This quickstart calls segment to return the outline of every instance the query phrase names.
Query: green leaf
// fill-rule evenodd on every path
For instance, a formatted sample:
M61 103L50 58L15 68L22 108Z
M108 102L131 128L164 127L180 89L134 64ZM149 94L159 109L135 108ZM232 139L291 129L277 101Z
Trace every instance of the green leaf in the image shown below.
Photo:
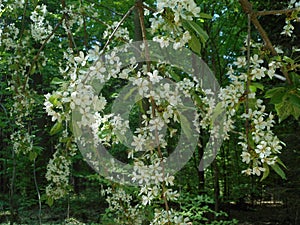
M129 99L130 97L131 95L132 97L132 93L138 89L138 87L134 87L129 90L129 91L123 98L124 101Z
M64 80L61 79L57 77L54 77L51 82L50 84L56 85L60 85L60 84L64 83Z
M203 110L203 102L199 96L198 94L193 91L191 94L192 94L193 100L194 100L196 105L202 110Z
M294 86L297 87L299 87L300 83L300 75L294 72L291 72L290 75L290 77Z
M262 181L268 177L270 170L268 165L267 164L266 162L265 164L264 162L263 167L265 170L263 174L263 176L260 181Z
M284 59L287 63L294 64L294 60L286 56L284 56L283 59L283 61Z
M176 73L177 72L172 69L170 69L169 68L168 73L176 82L179 82L181 80L180 76Z
M31 69L30 74L31 75L33 75L35 73L36 69L37 68L36 63L34 63Z
M61 122L56 122L54 126L52 127L50 131L50 135L53 135L58 133L63 130L62 129L62 127L63 129L62 124Z
M49 101L54 105L52 106L57 106L59 102L58 100L59 96L57 95L54 95L50 96Z
M286 92L286 89L283 87L278 87L267 91L265 95L266 98L271 98L271 99L270 103L274 104L278 104L281 103Z
M284 172L280 167L278 164L273 164L275 165L271 165L272 169L283 179L286 179L286 176Z
M289 97L290 102L296 107L298 107L300 110L300 94L295 93L291 93Z
M265 97L268 98L272 98L273 95L278 92L284 92L285 90L285 88L283 87L278 87L271 89L266 92Z
M250 87L249 87L251 92L255 92L258 90L256 89L264 90L264 88L263 84L255 82L251 83Z
M193 21L186 21L189 26L195 31L197 35L199 35L200 38L203 43L204 43L208 40L209 36L208 35L198 24Z
M281 122L290 116L292 116L297 120L299 119L300 113L300 109L298 106L294 105L290 99L291 98L286 98L285 101L284 101L280 103L275 105L275 109L279 118L279 122Z
M190 123L189 121L181 112L180 117L181 123L180 123L184 133L187 137L191 137L192 135L192 130L190 126L189 127Z
M283 162L282 162L280 158L277 158L276 162L282 166L286 169L287 169L287 168Z
M29 157L30 161L34 161L38 155L36 152L32 151L29 153Z
M48 197L46 203L47 201L47 204L51 207L53 205L54 201L52 197Z
M201 50L201 44L198 38L192 33L191 36L191 38L188 43L189 43L189 45L192 50L193 51L198 54L200 54Z
M213 17L211 15L204 13L200 13L200 18L208 19L212 19Z
M221 113L224 112L224 108L222 106L222 102L219 102L214 109L214 110L211 120L211 125L213 125L215 120L216 120Z

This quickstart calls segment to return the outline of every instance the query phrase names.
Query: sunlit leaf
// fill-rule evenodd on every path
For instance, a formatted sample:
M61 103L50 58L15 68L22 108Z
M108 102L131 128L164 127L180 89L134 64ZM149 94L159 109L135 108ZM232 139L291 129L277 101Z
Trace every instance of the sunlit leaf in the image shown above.
M59 133L61 131L62 131L63 126L62 128L62 122L58 122L58 120L53 127L52 127L50 131L50 135L53 135Z
M268 167L267 163L264 163L263 167L265 170L262 177L260 181L261 181L265 180L268 176L270 171L269 166Z

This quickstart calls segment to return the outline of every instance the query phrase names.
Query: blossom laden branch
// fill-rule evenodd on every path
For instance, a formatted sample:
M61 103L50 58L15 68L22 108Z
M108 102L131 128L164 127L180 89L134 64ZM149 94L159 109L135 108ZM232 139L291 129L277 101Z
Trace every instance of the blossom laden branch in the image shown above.
M273 56L277 56L278 54L273 45L268 35L262 26L257 18L259 14L253 10L252 5L248 0L239 0L240 3L245 13L250 15L251 19L252 22L261 36L264 41L267 48L271 53ZM292 82L286 70L285 70L282 66L281 71L284 75L288 83L288 84L292 84ZM261 15L263 14L261 13L260 13Z
M28 74L24 83L23 90L24 91L26 87L27 81L28 83L29 76L31 73L34 67L34 66L38 59L42 51L45 47L48 42L55 33L60 26L63 22L65 18L65 16L62 16L62 18L60 20L49 35L46 37L41 46L38 50L37 54L34 57L28 71Z

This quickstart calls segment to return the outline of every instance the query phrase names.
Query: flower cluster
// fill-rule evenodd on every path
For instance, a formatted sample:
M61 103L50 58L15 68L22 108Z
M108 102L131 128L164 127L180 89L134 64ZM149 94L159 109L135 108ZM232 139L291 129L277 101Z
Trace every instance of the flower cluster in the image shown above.
M47 181L51 182L46 188L46 195L54 199L58 199L62 197L67 193L66 191L69 187L69 180L70 170L69 168L71 164L71 161L62 155L58 152L57 152L53 155L53 159L50 159L50 160L47 166L47 170L46 177Z
M52 32L53 28L45 18L47 14L47 10L46 5L38 5L34 11L31 14L30 18L33 23L31 25L31 32L32 36L35 41L39 41L41 42L47 38Z
M285 35L291 37L293 33L294 29L294 25L293 27L292 22L299 22L300 18L298 15L300 11L300 1L292 0L291 0L289 4L288 8L298 8L298 10L292 13L291 16L288 16L285 21L286 25L283 28L283 32L282 30L281 35Z
M130 42L131 38L130 40L129 32L126 26L125 28L122 27L116 27L120 24L116 21L111 25L109 25L105 31L104 30L103 37L104 39L108 39L114 30L117 29L115 33L114 34L114 40L116 40L120 41L124 43L126 43Z
M133 206L131 206L133 198L132 195L128 194L123 188L112 189L109 187L105 189L102 189L102 195L106 196L106 201L107 201L109 205L108 210L109 211L114 213L114 218L113 218L116 224L124 224L128 225L135 224L142 224L143 218L143 213L139 205Z
M189 31L185 30L182 23L185 20L191 21L194 17L199 17L200 9L193 0L187 0L181 1L177 0L172 2L165 0L158 0L157 3L157 12L153 14L154 17L150 19L151 25L151 30L153 34L159 31L162 33L168 33L169 35L167 36L163 34L162 35L158 35L153 38L153 41L160 43L161 47L168 46L173 41L173 48L178 49L182 48L191 38Z
M275 164L279 156L277 156L282 148L282 143L278 138L271 130L275 122L272 113L267 114L262 100L256 98L256 88L249 88L248 92L246 89L247 81L251 84L252 81L260 80L266 76L268 76L271 80L275 75L276 69L280 67L280 63L271 61L267 69L261 65L265 62L255 53L250 59L249 70L247 68L248 65L245 57L239 57L234 64L237 68L236 70L230 67L227 74L232 83L221 91L220 98L222 99L223 105L227 110L226 115L227 115L226 122L230 124L230 129L226 130L227 134L226 137L229 137L228 131L234 130L234 116L237 115L238 106L245 101L252 101L256 102L250 106L246 107L246 113L242 114L241 118L244 120L248 120L249 126L248 137L245 133L241 133L241 140L239 143L243 150L241 155L242 161L249 165L249 167L241 172L249 175L253 174L260 176L265 170L265 166L270 166Z
M262 100L258 99L254 110L250 108L248 113L243 114L241 118L248 119L251 123L251 130L250 128L252 138L250 140L243 135L241 136L242 142L238 142L242 147L243 151L241 155L242 161L252 166L241 172L249 175L254 174L260 177L261 172L265 171L264 164L266 164L270 166L275 164L278 158L277 154L281 153L282 145L281 147L282 142L278 138L272 131L273 124L275 123L273 114L271 113L267 114L265 111L265 107Z
M27 132L23 129L19 129L12 134L11 135L10 139L13 141L13 149L16 154L20 154L21 153L25 155L26 155L32 151L33 147L33 141L35 137L35 135L33 135Z
M191 224L188 218L184 218L183 216L179 215L173 210L172 209L167 211L165 210L157 210L159 209L155 210L154 218L150 225L166 225L172 223L170 224L179 225L187 225Z
M72 163L71 158L76 154L77 148L75 144L69 143L64 143L66 138L68 135L66 131L64 131L59 143L55 147L57 151L53 154L53 158L49 162L47 166L46 178L50 183L46 188L46 194L49 198L54 199L58 199L66 195L70 189L69 179L70 173L70 167Z

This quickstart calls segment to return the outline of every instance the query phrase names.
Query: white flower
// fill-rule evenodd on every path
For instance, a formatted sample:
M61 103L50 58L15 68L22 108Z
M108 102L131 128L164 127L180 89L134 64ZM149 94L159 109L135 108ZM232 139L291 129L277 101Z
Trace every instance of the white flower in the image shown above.
M160 131L164 125L164 121L159 117L156 117L152 119L149 122L149 127L150 125L149 130L152 131Z
M137 85L138 87L138 91L141 96L145 96L144 95L149 89L148 84L149 86L149 81L140 77L141 78L138 78L133 81L133 85Z
M242 171L242 174L246 173L245 174L247 175L251 175L252 173L252 172L251 168L249 168L247 169Z
M143 195L142 198L142 204L145 205L149 204L150 205L152 200L153 200L154 197L153 196L151 192L148 192L147 195Z
M245 67L247 65L246 58L247 57L242 56L244 57L238 57L236 62L234 62L234 66L235 64L238 68Z
M258 65L263 63L263 60L258 58L260 57L256 54L254 56L250 58L251 63L255 66L260 66Z
M99 78L101 82L104 82L104 76L102 75L106 70L106 69L102 63L101 61L96 61L98 62L94 65L90 67L90 72L91 70L90 75L93 76L97 76L97 78Z
M167 174L164 179L166 186L173 186L174 185L174 181L175 177L173 176L169 176L171 175Z
M78 63L82 65L80 66L85 66L86 65L86 61L88 57L89 56L85 56L83 52L81 51L80 50L79 55L80 56L74 57L74 60Z
M261 175L262 174L260 173L265 171L265 168L257 166L253 168L252 174L259 176Z
M133 143L132 141L131 146L135 147L135 150L138 151L144 151L143 148L143 147L145 143L145 137L143 135L139 134L138 136L133 136Z
M294 27L291 23L290 21L286 21L287 24L283 27L283 31L281 33L282 35L291 36L293 32L294 28Z
M153 39L153 41L158 42L159 43L161 48L168 47L169 45L169 39L168 38L160 37L155 36Z
M244 163L249 164L251 159L251 157L250 153L244 151L244 153L243 151L241 155L242 159L242 162L246 162Z
M158 75L159 74L158 70L154 70L151 74L151 72L148 72L147 75L148 75L150 80L153 84L158 83L164 78Z
M98 45L94 46L94 49L91 49L87 52L89 53L88 56L89 60L91 60L95 61L99 59L100 55L100 49Z
M252 76L253 75L252 79L254 80L255 79L260 79L266 76L265 75L266 68L262 67L260 68L254 68L251 72Z
M264 158L270 156L271 154L271 149L268 145L267 147L267 142L263 141L261 141L259 145L256 146L255 152L258 153L260 158Z

